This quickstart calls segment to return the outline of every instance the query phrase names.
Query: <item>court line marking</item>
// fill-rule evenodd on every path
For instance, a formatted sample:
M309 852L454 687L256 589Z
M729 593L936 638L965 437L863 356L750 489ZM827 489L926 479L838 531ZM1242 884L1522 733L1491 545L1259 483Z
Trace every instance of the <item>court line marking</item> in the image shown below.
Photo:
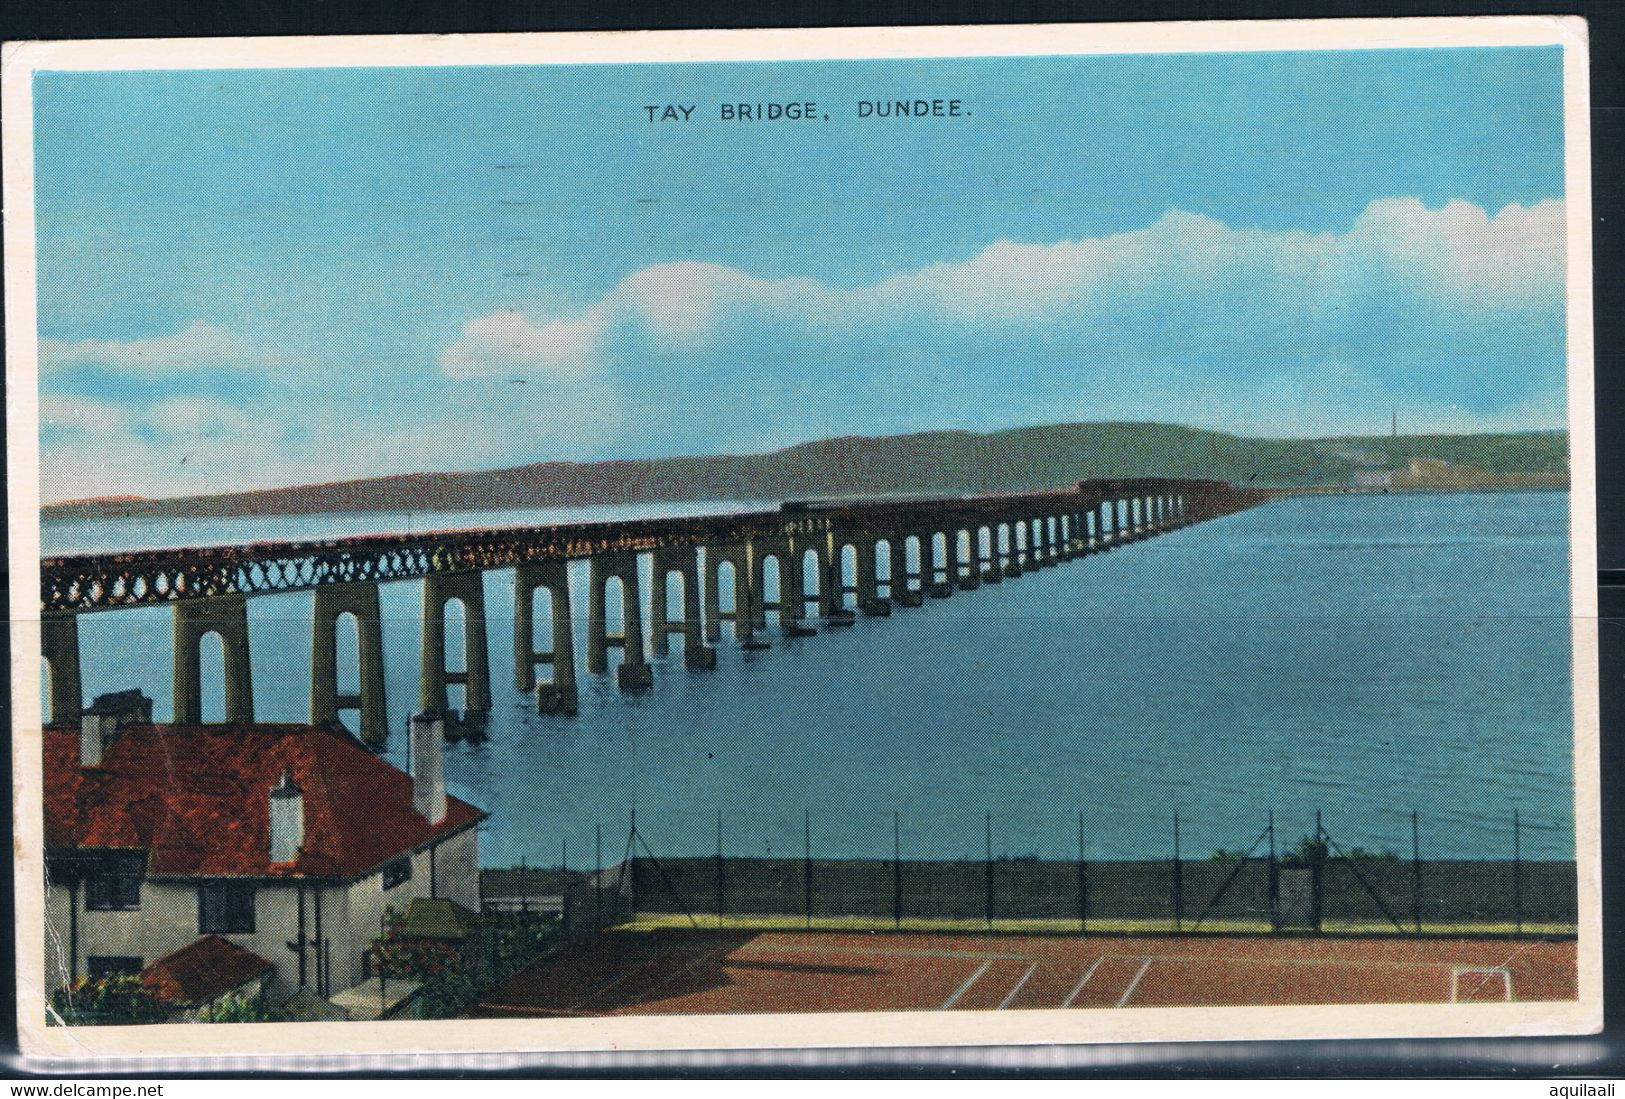
M1067 997L1060 1007L1063 1009L1070 1008L1085 986L1098 968L1105 959L1104 955L1099 957L1091 964Z
M1451 967L1450 992L1450 1003L1460 1003L1458 997L1460 978L1466 975L1496 976L1500 977L1503 985L1505 1002L1513 1001L1512 974L1506 966L1473 966L1455 965Z
M1003 1010L1008 1008L1022 988L1037 969L1039 963L1033 961L1023 975L1014 986L1009 993L998 1006L997 1010Z
M1118 1009L1126 1006L1151 964L1152 958L1147 957L1142 959L1142 964L1120 998L1116 1005Z
M888 947L859 943L836 945L818 945L793 942L786 943L767 941L765 936L749 942L738 949L742 957L746 950L758 953L790 953L843 956L852 955L869 955L891 957L955 958L1021 961L1031 961L1030 954L947 949Z
M993 959L986 959L948 998L937 1010L948 1010L960 999L979 978L985 974L992 964Z

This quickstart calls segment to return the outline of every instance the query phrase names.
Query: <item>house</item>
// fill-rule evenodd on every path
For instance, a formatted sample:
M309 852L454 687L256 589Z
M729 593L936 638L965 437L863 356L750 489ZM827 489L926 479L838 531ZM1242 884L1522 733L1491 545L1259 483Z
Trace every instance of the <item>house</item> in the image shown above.
M204 957L219 961L225 954L211 937L269 963L254 975L275 1003L303 990L325 999L365 980L367 950L380 933L386 909L405 910L415 897L441 897L479 909L477 830L486 813L445 793L443 774L443 723L439 715L420 715L411 721L410 774L391 766L337 724L153 725L139 707L110 705L86 710L77 726L57 725L44 731L47 975L53 989L77 978L139 973L165 961L173 974ZM256 967L236 955L221 980ZM219 980L193 992L214 992Z

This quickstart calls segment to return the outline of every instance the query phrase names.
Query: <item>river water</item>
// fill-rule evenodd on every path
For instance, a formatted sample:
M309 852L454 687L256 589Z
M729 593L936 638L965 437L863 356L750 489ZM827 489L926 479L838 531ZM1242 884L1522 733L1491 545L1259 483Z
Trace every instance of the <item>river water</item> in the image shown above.
M1525 858L1574 856L1567 494L1554 493L1293 497L1117 550L809 638L777 638L767 652L740 652L726 626L715 671L685 672L678 638L646 695L621 695L611 677L582 676L579 716L542 716L513 683L511 573L485 576L494 707L485 740L448 746L450 789L492 813L480 840L486 865L535 864L591 864L599 834L606 863L625 852L631 810L655 855L714 853L719 815L727 854L802 856L807 837L819 857L923 857L982 857L990 830L995 854L1074 858L1081 833L1090 859L1168 857L1177 811L1184 855L1247 847L1273 810L1283 844L1311 830L1317 809L1338 844L1411 854L1411 811L1417 811L1424 857L1509 858L1516 807ZM752 508L730 503L472 515L354 515L184 522L60 522L44 526L45 553ZM81 617L86 696L137 685L154 698L160 720L170 711L169 612L157 607ZM308 718L310 594L252 599L251 642L257 717L275 722ZM417 703L421 582L383 586L391 760L404 765L404 721ZM205 650L206 719L220 716L218 654ZM584 569L573 574L577 631L585 613ZM341 637L340 666L353 668L354 638Z

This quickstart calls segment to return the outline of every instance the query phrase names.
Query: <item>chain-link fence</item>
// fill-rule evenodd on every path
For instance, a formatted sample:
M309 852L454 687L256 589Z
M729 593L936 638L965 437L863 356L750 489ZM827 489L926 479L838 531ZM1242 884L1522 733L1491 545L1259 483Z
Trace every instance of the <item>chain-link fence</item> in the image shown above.
M835 853L815 842L814 813L804 812L795 837L781 814L772 814L771 839L730 827L727 813L716 813L714 851L695 855L692 840L663 845L660 826L640 827L634 813L617 829L595 828L592 847L572 867L567 841L551 865L485 870L481 889L488 910L556 911L576 933L639 920L698 926L951 927L969 930L1192 933L1204 932L1572 935L1578 918L1575 861L1523 856L1525 825L1516 809L1507 814L1505 854L1480 858L1424 857L1425 823L1418 813L1409 815L1409 850L1345 844L1318 812L1309 829L1286 830L1267 812L1257 832L1234 846L1192 846L1190 824L1171 814L1166 853L1158 857L1090 858L1088 821L1080 815L1073 857L1034 853L1036 835L1020 827L1000 828L1001 819L991 812L953 836L937 822L912 829L903 811L874 817L868 842ZM965 848L957 857L940 853L954 847ZM910 846L930 849L924 858Z

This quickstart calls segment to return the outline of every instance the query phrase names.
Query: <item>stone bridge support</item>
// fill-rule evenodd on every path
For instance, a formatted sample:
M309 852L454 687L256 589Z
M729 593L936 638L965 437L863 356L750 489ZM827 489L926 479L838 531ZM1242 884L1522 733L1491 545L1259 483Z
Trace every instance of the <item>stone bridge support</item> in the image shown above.
M928 543L919 541L916 567L911 571L907 556L907 545L910 533L906 532L891 536L889 541L891 560L891 578L890 598L895 605L906 607L918 607L923 605L926 565L930 552Z
M777 607L781 629L787 636L809 636L816 632L813 628L805 625L803 621L808 600L806 592L804 555L808 546L801 538L790 536L778 543L774 550L778 559L779 589Z
M751 578L753 574L753 550L747 545L709 546L705 550L707 582L704 586L704 637L711 642L721 641L721 623L728 621L733 622L735 639L751 648L763 648L768 644L755 638L756 599L751 590ZM734 610L725 612L720 609L721 576L720 567L725 561L733 570Z
M998 549L998 523L990 523L983 527L978 527L974 533L972 555L978 566L978 574L982 583L998 583L1002 581L1003 575ZM987 548L985 554L982 548L981 533L985 528L988 535Z
M886 581L887 597L894 604L899 602L899 596L907 591L906 540L902 535L888 535L876 540L877 561L878 559L878 548L882 543L887 547L888 557L888 572Z
M587 667L590 673L603 674L608 670L608 647L622 648L623 658L617 670L617 682L622 690L637 690L652 687L653 677L645 655L641 615L641 602L637 554L630 552L596 554L590 560ZM623 632L611 635L607 627L607 585L611 578L621 581Z
M890 615L890 600L879 596L878 568L877 564L879 541L867 536L859 535L854 540L855 551L854 594L860 611L867 615Z
M949 533L928 529L920 533L921 556L920 569L922 589L932 598L946 598L952 595L954 588L952 573L953 550L949 542ZM936 538L939 533L943 536L942 554L938 555Z
M70 722L78 720L83 705L77 616L69 614L45 614L41 621L41 638L42 656L50 672L49 714L43 715L47 723Z
M1052 523L1053 517L1045 515L1038 518L1035 524L1035 559L1040 568L1052 567L1059 563Z
M845 597L847 590L844 569L844 555L845 539L832 529L820 535L811 536L818 542L820 559L819 612L826 625L839 628L852 625L856 617L846 608Z
M534 691L539 712L575 714L578 710L579 700L575 665L572 609L568 579L567 562L560 560L517 566L515 570L515 605L514 628L515 680L516 688L528 693ZM552 634L547 651L539 651L536 646L534 606L535 592L543 588L549 593ZM537 665L550 665L550 681L540 682L536 675Z
M951 581L961 590L969 591L979 589L981 582L981 573L977 548L978 529L973 527L967 530L956 530L953 535L951 550L953 562Z
M226 595L174 604L173 613L174 666L173 671L174 720L176 724L197 724L202 722L201 641L212 632L222 639L224 660L225 721L234 724L252 723L254 719L246 598L241 595Z
M319 587L314 591L312 644L311 723L316 724L338 720L340 710L357 710L360 738L371 747L382 747L387 741L388 730L379 593L376 583L360 582ZM339 694L337 658L338 618L347 613L353 616L357 625L358 671L358 691L354 694Z
M701 590L698 551L693 547L657 549L652 554L652 585L650 597L652 628L652 651L656 657L669 655L669 635L675 633L683 635L684 663L690 670L715 668L717 654L704 643L701 610ZM669 618L667 583L672 572L681 577L682 618L674 621Z
M479 570L449 573L432 573L423 580L423 624L420 670L420 712L443 712L449 710L448 685L462 685L465 689L464 708L467 713L485 713L491 709L491 700L483 575ZM453 598L461 602L464 612L464 666L461 672L448 671L446 658L445 607Z

